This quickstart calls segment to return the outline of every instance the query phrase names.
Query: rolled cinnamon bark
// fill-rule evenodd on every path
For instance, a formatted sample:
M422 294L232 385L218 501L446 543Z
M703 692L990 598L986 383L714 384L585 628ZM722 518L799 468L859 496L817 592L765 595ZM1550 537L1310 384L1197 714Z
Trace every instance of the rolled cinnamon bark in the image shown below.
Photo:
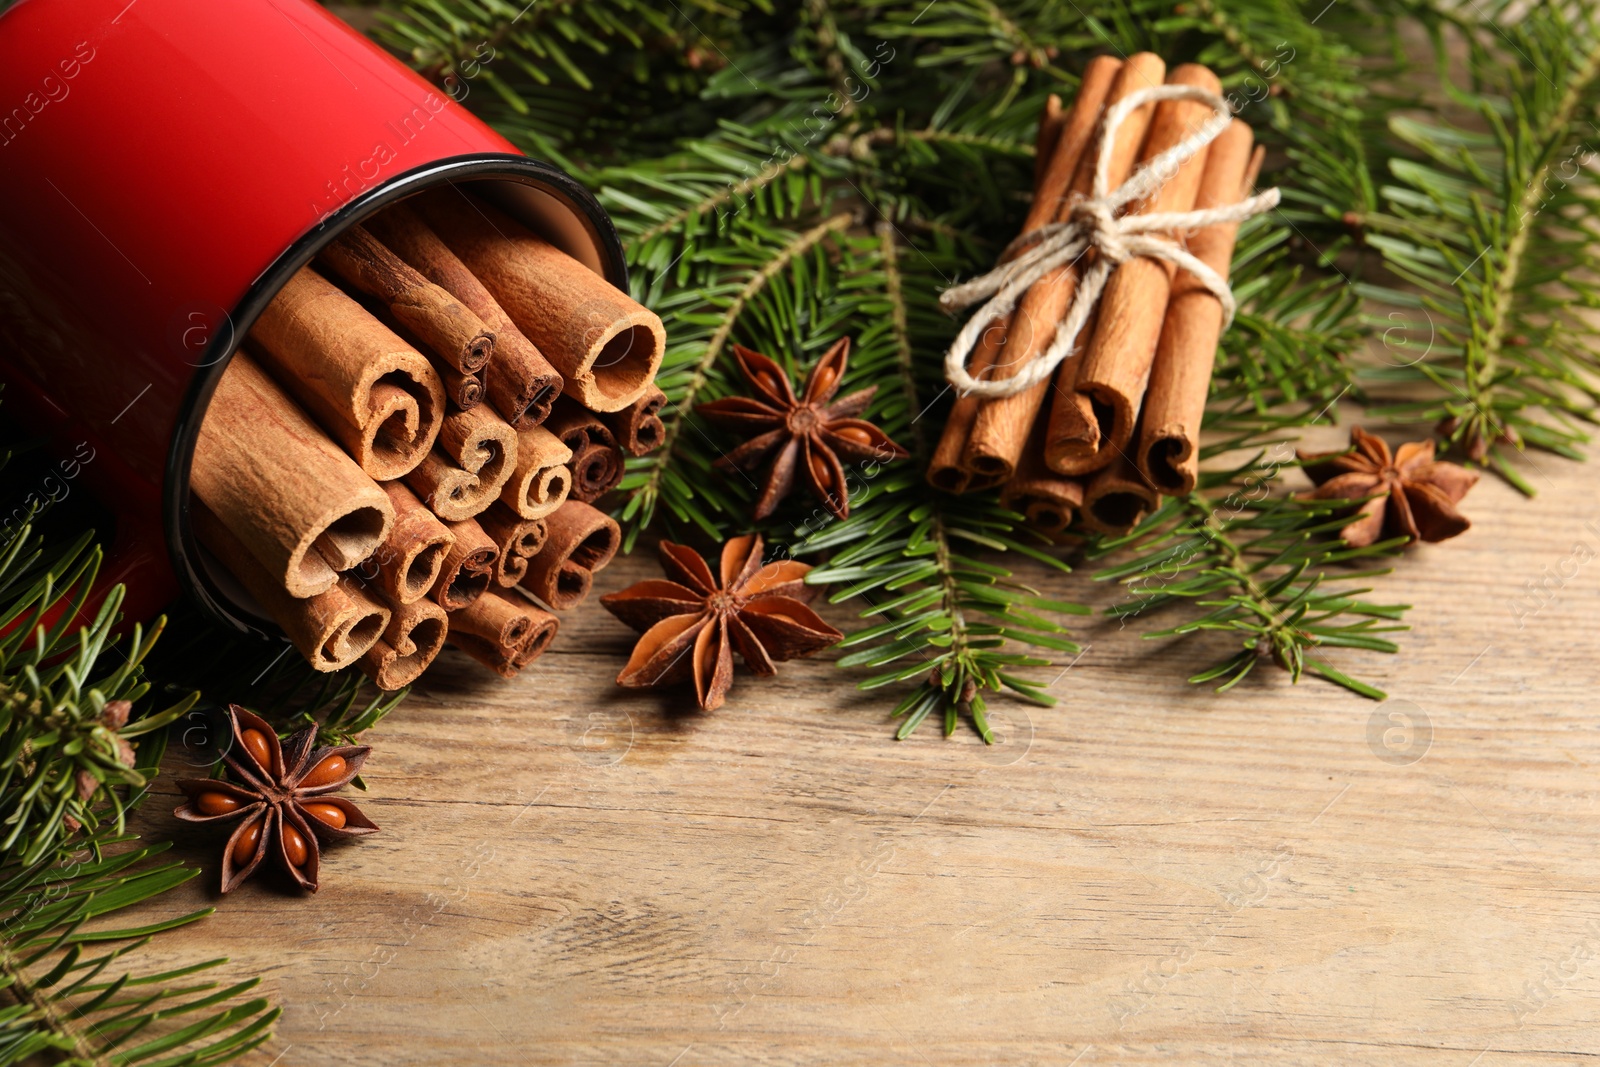
M977 396L956 395L926 474L928 483L938 490L958 494L985 489L1001 482L993 472L980 474L965 465L968 443L983 400ZM1042 201L1055 205L1076 166L1075 159L1057 162L1054 156L1069 119L1058 96L1052 93L1047 99L1036 138L1033 215ZM1087 113L1097 120L1110 80L1122 61L1107 57L1098 57L1090 61L1071 114ZM996 322L983 332L968 361L967 370L975 379L988 380L1006 338L1007 322ZM1087 136L1079 129L1077 136ZM1056 173L1047 178L1053 167Z
M497 501L477 519L484 532L498 545L499 555L495 570L495 582L503 588L512 588L519 584L527 572L529 561L541 551L548 535L547 523L542 519L524 520L503 503Z
M569 498L591 504L620 483L624 472L624 461L620 450L592 440L589 445L575 455L570 467L572 486L569 492Z
M457 637L468 634L483 638L508 654L525 640L532 632L534 620L508 596L492 590L466 608L452 614L454 623L453 629Z
M1077 163L1098 120L1105 97L1122 62L1110 57L1097 57L1090 61L1071 112L1062 114L1059 97L1052 95L1047 102L1036 141L1035 194L1028 219L1038 216L1050 222L1075 173ZM968 461L984 454L985 447L969 452L968 444L984 400L976 396L956 396L926 475L930 485L947 492L959 494L991 487L1004 479L1004 466L978 471ZM967 371L975 378L988 380L1007 340L1007 322L995 322L984 331L969 360ZM1063 136L1071 121L1076 121L1065 150L1061 150Z
M993 475L977 475L963 464L966 447L982 401L977 395L962 395L958 392L947 415L944 428L929 465L926 477L929 484L942 491L957 494L978 491L1000 483ZM967 364L968 373L976 379L987 380L1006 336L1006 323L994 322L983 332Z
M510 426L487 407L480 406L469 411L453 412L445 418L435 450L404 480L439 517L452 522L468 519L482 512L499 496L515 470L518 456L518 435Z
M1115 460L1095 473L1086 484L1080 521L1087 529L1106 534L1122 534L1132 529L1145 515L1159 506L1160 494L1144 478L1133 464L1123 455L1118 453Z
M439 575L430 592L431 599L452 613L466 607L485 593L492 583L499 552L498 547L475 520L468 519L446 524L455 540L446 553Z
M380 481L404 476L426 457L439 432L445 402L443 382L428 360L342 291L307 266L292 276L256 321L250 335L261 347L261 356L280 381L343 446L369 476Z
M1101 299L1097 328L1085 352L1076 380L1076 391L1090 395L1096 411L1110 417L1102 423L1100 451L1113 450L1120 454L1130 450L1167 307L1175 265L1168 260L1137 256L1119 265L1109 279ZM1187 139L1209 116L1212 110L1198 101L1174 100L1158 105L1141 157L1146 161ZM1191 211L1210 150L1207 145L1185 162L1151 199L1131 210L1135 214ZM1210 70L1194 63L1178 67L1166 81L1220 92L1220 82ZM1051 465L1066 474L1082 467L1067 459Z
M621 410L639 398L655 378L665 346L665 331L658 317L595 273L484 201L469 200L458 190L449 188L417 197L423 217L486 287L517 326L562 374L565 393L597 413Z
M1077 375L1082 366L1082 342L1077 352L1063 363L1053 382L1054 398L1048 410L1041 410L1035 421L1046 429L1039 439L1046 466L1051 468L1051 457L1066 454L1099 456L1101 416L1089 394L1078 391L1076 387ZM1098 323L1098 311L1094 311L1083 326L1081 338L1092 337ZM1104 459L1109 464L1112 453L1107 450Z
M447 553L454 542L454 537L446 525L413 493L401 482L388 482L382 486L395 512L396 518L388 537L366 563L362 577L376 585L394 603L407 606L426 596L436 583Z
M524 519L541 519L558 508L567 499L571 486L571 473L566 465L573 459L572 451L557 437L542 426L531 426L518 432L517 462L513 474L502 490L500 500Z
M247 354L240 352L229 363L206 410L194 452L190 481L192 492L228 527L262 566L291 596L305 598L328 590L337 582L337 571L347 569L371 555L387 535L396 515L386 495L345 453L318 428Z
M621 411L604 415L603 419L619 446L632 456L643 456L660 447L665 437L665 427L659 415L667 400L666 394L653 383L640 399Z
M381 690L394 691L414 682L436 658L444 645L448 630L447 612L432 600L423 599L404 605L390 604L392 613L382 638L360 658L360 668Z
M448 410L467 410L482 402L484 395L482 378L486 368L472 374L463 374L444 359L413 330L394 315L389 307L376 298L359 291L355 295L356 301L405 343L427 358L440 378L443 385Z
M624 458L610 430L597 414L584 408L568 397L563 396L556 401L550 416L542 427L557 436L573 453L568 465L571 472L570 498L591 503L619 483L624 473Z
M1002 505L1025 515L1030 525L1047 534L1059 534L1068 528L1084 501L1084 485L1080 480L1056 474L1047 467L1044 461L1044 419L1037 419L1035 429L1019 458L1015 473L1001 490L1000 499Z
M1054 464L1065 464L1064 456L1070 456L1075 465L1091 470L1113 460L1115 453L1109 450L1101 455L1101 420L1110 417L1094 408L1094 399L1084 392L1078 392L1078 371L1083 370L1083 350L1079 349L1056 373L1056 379L1053 383L1056 394L1049 410L1038 414L1037 422L1043 422L1046 428L1043 443L1046 467L1055 470ZM1093 337L1094 324L1093 320L1083 325L1083 332Z
M533 615L535 624L533 630L514 653L512 664L518 671L524 669L547 651L559 629L559 619L553 614L530 603L526 609Z
M456 372L466 375L476 374L489 362L494 350L495 334L480 318L445 289L427 280L361 225L353 225L322 251L321 258L342 280L385 303L390 311Z
M471 410L483 401L485 393L484 384L478 375L461 373L451 368L440 368L440 373L445 387L447 399L459 410Z
M1035 151L1034 186L1037 191L1051 160L1055 146L1058 141L1065 122L1065 114L1060 96L1053 93L1048 96L1044 107L1041 112L1040 123L1036 134Z
M608 565L620 545L621 533L617 523L607 515L580 501L568 500L548 517L548 537L543 548L531 561L522 585L552 609L565 610L576 605L589 593L594 573Z
M1080 91L1060 133L1023 228L1024 234L1065 218L1072 202L1090 194L1098 146L1099 123L1105 108L1133 91L1159 83L1166 65L1151 53L1138 53L1122 63L1110 57L1097 57L1086 67ZM1049 388L1046 381L1013 396L980 400L961 463L976 475L1002 482L1011 476ZM1077 286L1078 266L1069 264L1044 276L1022 297L1007 326L1005 346L999 351L990 379L1003 380L1013 377L1049 348ZM1113 188L1127 177L1153 108L1146 106L1131 114L1119 129L1109 177Z
M1142 472L1160 491L1176 496L1194 491L1198 475L1199 435L1223 321L1222 305L1199 281L1183 271L1174 281L1144 403L1137 457ZM1194 206L1197 211L1232 205L1248 196L1260 167L1260 151L1252 153L1252 131L1244 122L1236 120L1212 143ZM1237 222L1204 227L1189 238L1187 249L1227 280L1238 229Z
M472 658L509 680L546 650L559 628L559 620L516 592L506 593L492 591L469 607L451 615L451 642Z
M367 223L368 228L413 268L460 300L495 332L495 354L484 378L485 396L506 421L518 430L541 423L548 416L551 403L562 392L563 379L541 352L520 332L486 288L407 203L390 207Z
M274 576L269 574L224 523L200 501L191 501L191 522L197 538L238 581L277 624L313 669L323 672L339 671L357 660L378 641L390 619L390 609L348 576L320 593L302 599L291 596Z

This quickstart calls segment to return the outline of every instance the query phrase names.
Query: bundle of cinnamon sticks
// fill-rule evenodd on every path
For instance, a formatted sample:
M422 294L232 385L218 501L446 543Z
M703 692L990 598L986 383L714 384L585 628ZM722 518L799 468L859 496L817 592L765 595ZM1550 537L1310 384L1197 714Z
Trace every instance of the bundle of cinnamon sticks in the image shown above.
M1215 294L1167 260L1140 256L1117 264L1075 350L1049 381L1005 397L958 396L926 476L934 487L957 494L1001 486L1001 500L1046 533L1060 533L1075 521L1097 533L1125 532L1158 504L1160 496L1192 492L1198 472L1198 434L1225 312ZM1039 122L1034 197L1022 233L1067 220L1073 204L1091 195L1105 110L1137 90L1162 84L1194 86L1220 93L1219 79L1206 67L1187 63L1169 72L1160 57L1143 52L1124 59L1100 56L1089 63L1071 109L1052 96ZM1049 348L1092 251L1084 259L1051 272L1033 284L1007 319L989 322L967 363L968 373L981 380L1012 378ZM1129 210L1140 213L1188 212L1236 204L1248 197L1263 160L1249 126L1236 118L1152 196ZM1213 111L1192 98L1139 106L1117 127L1107 156L1109 189L1119 186L1138 165L1188 139ZM1224 223L1168 236L1226 279L1238 226Z
M315 669L332 672L355 663L384 690L411 684L449 642L503 677L511 677L545 651L559 626L555 614L580 602L620 544L618 524L591 504L621 480L626 455L643 455L661 443L663 394L654 384L666 340L660 319L594 272L463 189L451 187L415 196L342 233L276 295L222 375L201 427L191 474L192 528L210 555L279 626Z

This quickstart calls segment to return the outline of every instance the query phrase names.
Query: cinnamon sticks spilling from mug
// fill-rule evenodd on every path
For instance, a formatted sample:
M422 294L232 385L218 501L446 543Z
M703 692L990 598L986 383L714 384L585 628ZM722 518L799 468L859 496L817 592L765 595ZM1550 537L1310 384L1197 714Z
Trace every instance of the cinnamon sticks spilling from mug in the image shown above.
M1002 500L1046 533L1060 533L1075 521L1097 532L1125 532L1158 504L1160 495L1190 493L1197 478L1200 423L1225 314L1213 292L1167 260L1138 256L1117 264L1077 345L1049 381L1006 397L957 396L926 476L934 487L957 494L1000 486ZM1077 99L1068 110L1053 96L1040 120L1033 203L1022 233L1067 220L1073 205L1091 194L1106 109L1139 89L1164 83L1221 91L1216 75L1202 65L1184 64L1169 72L1160 57L1143 52L1125 59L1098 56L1086 67ZM987 324L966 365L977 379L1000 380L1012 377L1048 349L1073 297L1077 281L1095 251L1042 277L1022 296L1009 318ZM1263 158L1248 125L1235 119L1146 201L1130 206L1128 214L1182 212L1234 205L1249 197ZM1175 99L1144 103L1125 117L1106 153L1108 186L1115 190L1138 166L1187 139L1213 112L1203 102ZM1226 279L1238 225L1223 223L1169 235Z
M613 519L589 505L621 479L626 455L643 455L661 443L663 395L654 383L666 339L659 319L588 268L464 189L444 188L414 197L344 231L278 292L222 375L203 422L193 459L191 519L215 577L272 617L311 666L327 672L356 664L386 690L419 678L448 641L496 673L510 678L545 651L560 625L552 611L579 603L621 542Z

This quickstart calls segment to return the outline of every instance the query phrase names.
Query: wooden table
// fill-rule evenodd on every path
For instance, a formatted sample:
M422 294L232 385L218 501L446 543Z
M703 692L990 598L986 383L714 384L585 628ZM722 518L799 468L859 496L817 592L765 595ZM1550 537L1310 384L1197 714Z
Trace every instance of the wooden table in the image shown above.
M325 854L321 894L301 901L252 882L220 902L218 915L155 942L162 961L232 955L231 974L259 974L285 1014L256 1064L901 1064L1304 1063L1501 1065L1593 1062L1600 1048L1600 832L1595 800L1600 635L1593 623L1600 587L1600 469L1537 456L1532 502L1487 478L1466 502L1476 527L1454 543L1415 550L1381 592L1416 605L1399 657L1352 653L1335 660L1391 692L1387 707L1266 668L1223 697L1183 681L1219 649L1206 641L1149 642L1098 619L1079 631L1091 649L1053 683L1058 709L997 708L1003 744L986 749L969 730L894 743L882 694L861 694L827 659L788 664L775 681L739 674L728 707L711 716L686 711L683 694L627 693L612 686L630 635L592 601L569 615L555 649L513 684L499 684L456 656L371 735L368 811L384 832ZM184 835L178 853L206 865L206 877L151 909L164 914L213 899L216 845ZM610 592L654 571L647 553L605 571L598 588ZM149 804L140 829L160 836L179 830L167 794ZM1078 575L1046 581L1055 595L1111 599ZM1535 613L1525 585L1549 575L1554 598Z

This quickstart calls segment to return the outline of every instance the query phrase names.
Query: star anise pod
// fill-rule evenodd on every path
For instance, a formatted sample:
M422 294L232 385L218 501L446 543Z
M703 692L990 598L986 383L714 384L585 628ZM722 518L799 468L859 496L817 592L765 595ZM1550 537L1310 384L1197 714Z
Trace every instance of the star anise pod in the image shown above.
M1412 541L1437 542L1457 535L1470 528L1470 522L1455 507L1478 480L1478 473L1450 462L1436 460L1433 441L1403 443L1392 455L1386 442L1356 426L1350 431L1353 451L1336 453L1296 453L1317 488L1301 496L1312 499L1364 500L1355 519L1341 530L1341 537L1351 546L1364 547L1384 539L1405 535Z
M757 395L750 397L729 397L697 406L697 411L715 423L732 430L756 435L717 462L721 469L754 470L766 465L766 479L753 517L765 519L794 488L798 477L804 477L814 494L831 514L842 519L849 515L849 491L843 460L886 462L909 454L871 423L856 417L867 408L876 390L876 385L834 401L848 363L850 338L841 338L821 357L808 375L802 395L798 398L781 366L766 356L736 344L732 348L741 371Z
M320 842L369 834L379 829L351 801L329 795L353 780L370 752L370 746L329 746L313 749L316 727L310 725L281 745L275 731L259 717L237 705L229 705L232 739L222 759L233 779L190 779L177 783L188 799L174 811L177 818L198 823L239 821L223 851L221 891L226 893L249 877L270 853L299 886L314 892L318 889Z
M664 541L659 546L660 563L668 578L642 581L625 590L602 597L601 602L614 616L643 634L617 682L634 689L693 679L700 708L712 711L721 705L732 682L732 651L736 648L748 667L759 675L775 675L775 662L809 655L839 641L844 635L823 621L807 604L817 591L802 581L811 566L790 560L762 563L762 541L758 534L733 538L722 548L719 581L699 554L688 547Z

